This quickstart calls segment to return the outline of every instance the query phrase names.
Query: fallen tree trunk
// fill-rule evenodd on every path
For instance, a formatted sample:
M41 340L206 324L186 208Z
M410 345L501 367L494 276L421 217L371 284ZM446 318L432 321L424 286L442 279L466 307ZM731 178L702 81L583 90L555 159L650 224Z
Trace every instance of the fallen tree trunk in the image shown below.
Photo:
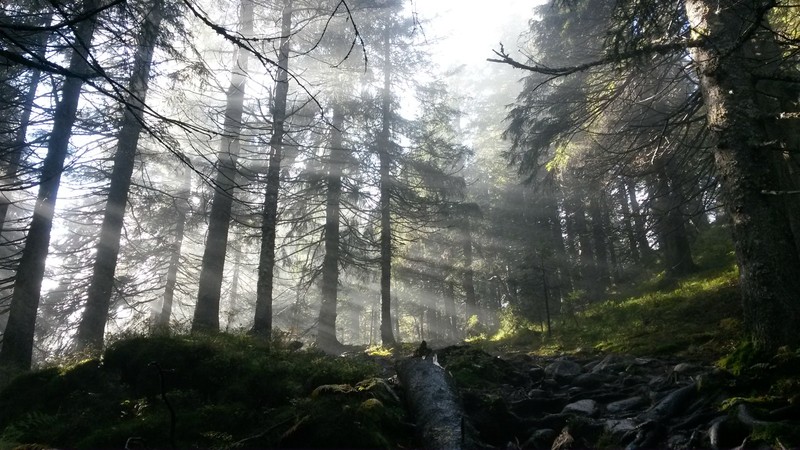
M408 403L416 423L422 446L426 448L449 449L459 449L465 447L464 436L464 417L458 398L457 392L451 378L443 368L437 364L429 356L424 358L416 357L404 359L397 364L397 371L398 377L405 390Z

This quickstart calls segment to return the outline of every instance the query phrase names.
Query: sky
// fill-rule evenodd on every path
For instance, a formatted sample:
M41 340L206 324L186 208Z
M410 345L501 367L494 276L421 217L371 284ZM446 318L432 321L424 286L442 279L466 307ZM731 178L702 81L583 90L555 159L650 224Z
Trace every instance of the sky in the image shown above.
M474 65L484 64L486 59L494 56L492 50L498 48L501 40L511 32L515 36L525 29L528 21L532 16L532 9L547 0L413 0L413 6L421 18L430 20L424 27L425 35L433 44L433 50L439 63L445 67L463 64ZM516 42L504 42L506 49L516 53Z

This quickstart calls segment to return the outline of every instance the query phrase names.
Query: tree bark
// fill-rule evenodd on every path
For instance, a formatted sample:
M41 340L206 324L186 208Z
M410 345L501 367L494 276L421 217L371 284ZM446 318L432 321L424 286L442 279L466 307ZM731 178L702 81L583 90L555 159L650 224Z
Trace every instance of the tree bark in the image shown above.
M53 127L48 143L48 148L41 170L41 178L31 225L25 240L25 244L17 270L7 323L0 352L0 366L22 369L31 368L36 317L39 303L55 208L62 173L83 83L83 78L69 77L64 80L61 99L55 109ZM91 70L87 61L89 49L96 25L96 17L93 16L75 25L75 45L70 61L70 71L79 74L89 74ZM98 8L99 0L84 0L82 11L92 11Z
M136 41L137 50L134 56L133 67L125 103L125 108L112 170L108 195L89 287L86 306L77 330L76 343L79 349L102 347L114 284L114 276L120 248L121 233L136 157L139 138L143 125L143 115L153 55L163 16L164 0L154 0L145 19Z
M12 184L18 183L17 179L21 161L27 147L27 133L38 87L41 80L41 71L33 68L30 72L30 79L27 92L23 99L22 111L9 155L4 176ZM0 192L0 233L4 231L9 208L11 203L7 192ZM50 32L41 32L36 43L38 57L44 58L47 40ZM41 22L40 26L47 27L51 22L53 14L48 14Z
M445 369L432 361L432 355L428 354L424 359L417 357L410 358L400 361L397 366L398 377L406 392L406 397L416 423L416 427L423 447L441 449L459 449L465 446L464 438L465 432L463 428L464 414L460 406L456 389L452 380Z
M339 276L340 242L340 202L342 191L342 176L345 154L342 139L343 114L341 107L336 105L333 112L328 167L326 201L326 220L324 228L324 240L325 254L323 260L321 290L322 297L318 323L317 346L326 351L337 351L341 345L337 339L336 334L337 301Z
M733 0L723 4L714 0L686 0L686 11L693 34L704 37L705 45L691 50L707 110L708 127L716 140L714 151L715 165L719 174L727 211L731 219L736 253L739 269L745 324L755 349L767 353L785 345L796 347L800 344L800 333L795 329L800 321L800 302L797 295L800 290L800 264L789 221L781 211L783 204L775 196L766 194L777 187L770 166L768 134L760 119L755 86L757 78L751 69L753 65L743 49L743 41L757 37L757 33L743 34L754 27L766 27L764 15L774 3L768 0Z
M384 65L384 83L382 97L382 128L380 134L379 151L380 195L380 222L381 226L380 239L381 320L380 325L381 340L383 345L395 345L395 340L392 329L391 310L391 280L392 256L391 205L391 162L390 151L391 143L390 139L391 125L391 58L390 29L387 25L383 35Z
M646 261L650 260L651 252L652 250L648 241L644 217L641 206L637 198L635 181L629 179L626 184L626 188L630 206L639 253L642 260Z
M465 323L469 322L470 318L478 314L478 310L477 299L474 282L473 257L471 221L469 217L466 217L463 222L464 223L463 236L463 247L464 269L462 281L462 286L465 293Z
M622 218L622 224L626 237L630 256L633 263L635 264L640 262L640 255L638 247L638 241L634 232L634 229L632 221L633 220L630 208L627 190L624 182L619 182L617 191L618 199L621 208Z
M455 342L463 337L459 335L457 326L458 322L456 314L455 299L455 287L453 281L447 281L444 290L444 296L446 337L450 341Z
M601 195L603 193L595 185L589 199L589 207L591 222L591 232L593 244L595 251L595 260L597 287L598 291L604 291L608 285L610 277L608 250L608 240L607 231L604 226Z
M256 308L252 334L268 337L272 334L272 302L274 275L278 198L280 186L281 165L287 108L288 84L289 42L292 26L292 0L285 0L282 17L281 36L274 102L272 113L273 119L273 129L270 141L270 162L266 180L267 184L262 217L260 254L258 272Z
M231 83L227 93L227 100L217 165L218 170L214 184L214 192L209 220L208 230L201 268L197 301L192 324L192 331L219 331L219 313L222 283L233 199L236 186L237 164L240 145L240 136L242 125L243 108L249 52L239 48L236 61L232 71ZM240 8L241 36L248 37L253 35L253 0L242 0Z
M674 183L667 173L666 169L662 169L656 176L657 187L653 196L656 200L653 210L657 217L657 227L661 250L664 261L665 270L668 277L676 277L689 274L696 270L696 266L693 260L690 243L686 227L686 220L682 212L685 202L679 186Z
M161 310L156 320L156 327L160 329L168 329L170 323L174 297L174 293L177 281L177 275L180 264L181 249L185 231L186 217L187 219L189 197L191 192L191 172L186 168L186 174L184 180L184 186L175 201L175 208L177 215L175 223L175 234L173 242L170 247L170 259L167 271L165 288Z

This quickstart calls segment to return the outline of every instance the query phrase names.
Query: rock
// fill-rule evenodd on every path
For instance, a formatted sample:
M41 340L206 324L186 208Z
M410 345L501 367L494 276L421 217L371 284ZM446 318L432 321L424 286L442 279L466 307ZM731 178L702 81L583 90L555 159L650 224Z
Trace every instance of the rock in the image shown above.
M576 386L587 388L595 388L605 383L609 380L607 376L596 373L583 373L578 375L570 382Z
M655 448L660 446L657 444L659 444L666 435L666 430L664 426L657 422L650 421L643 423L637 427L638 431L634 440L625 449Z
M630 364L630 360L621 356L615 355L608 355L591 369L591 373L614 373L623 371L626 366Z
M550 396L549 392L545 390L541 389L531 389L527 394L529 398L545 398Z
M679 363L673 367L672 372L677 374L684 375L697 371L699 367L693 364L687 363Z
M537 383L543 380L545 376L545 372L544 368L538 366L534 366L529 368L527 373L529 377L532 382Z
M564 408L567 403L566 399L562 397L537 397L520 400L511 404L511 411L515 414L522 417L531 416L540 416L544 414L559 412Z
M629 419L609 419L604 422L604 428L606 432L616 439L622 438L625 434L630 433L636 430L637 426L633 420Z
M576 416L569 414L557 413L555 414L548 414L541 418L527 421L529 426L536 429L543 429L547 428L556 430L560 430L567 424L568 420L573 418Z
M632 410L646 403L646 399L640 396L635 396L637 397L633 397L613 402L606 405L606 410L610 413L615 414Z
M581 365L573 361L566 359L559 359L550 364L545 367L545 374L560 383L564 384L571 381L573 378L582 373L583 369Z
M675 390L668 394L642 415L644 418L649 420L660 421L671 418L684 410L689 403L695 396L697 392L696 386L694 383Z
M726 416L722 416L712 421L711 425L708 430L708 436L711 447L715 449L724 448L733 448L741 445L744 440L748 437L752 430L752 428L744 424L735 417Z
M522 448L545 449L551 449L554 441L558 434L555 430L546 428L545 429L537 429L523 445Z
M593 400L587 399L585 400L581 400L567 405L563 408L562 413L569 414L574 414L582 416L591 417L597 414L599 409L597 403Z

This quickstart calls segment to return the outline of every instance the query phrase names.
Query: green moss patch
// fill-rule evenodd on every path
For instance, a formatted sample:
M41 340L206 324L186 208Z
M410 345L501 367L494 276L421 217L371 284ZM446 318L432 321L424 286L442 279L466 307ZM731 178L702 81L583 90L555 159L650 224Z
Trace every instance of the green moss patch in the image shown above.
M292 351L275 342L266 342L243 335L208 335L135 337L118 341L110 346L99 359L89 359L65 368L54 367L21 375L0 392L0 443L5 447L34 444L55 447L86 448L122 448L132 439L148 448L304 447L328 447L338 442L341 446L388 447L414 444L408 440L413 434L398 424L404 424L402 403L391 387L378 377L381 368L368 356L331 357L315 351ZM340 392L319 386L342 386Z

